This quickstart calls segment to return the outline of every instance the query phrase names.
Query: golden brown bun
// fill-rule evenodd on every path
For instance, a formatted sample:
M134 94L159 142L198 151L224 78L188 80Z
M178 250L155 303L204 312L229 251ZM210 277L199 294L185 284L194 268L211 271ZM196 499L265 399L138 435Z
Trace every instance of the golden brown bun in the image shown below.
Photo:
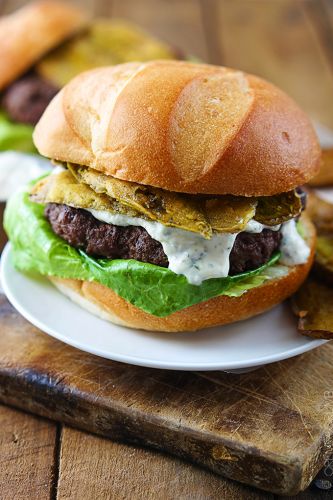
M180 192L242 195L246 196L269 195L287 191L307 181L317 173L319 167L320 149L314 130L308 119L291 98L270 83L243 72L216 66L176 61L154 61L146 63L130 63L113 67L100 68L82 74L72 80L52 101L35 129L34 140L40 153L50 158L86 165L118 178Z
M10 15L2 17L0 21L0 90L4 88L27 70L44 54L78 31L86 25L87 20L81 11L68 3L49 0L45 0L29 4Z
M97 316L123 326L148 330L176 332L189 331L230 323L257 315L271 308L284 300L295 292L305 280L313 261L316 237L314 226L307 217L303 215L302 220L307 236L307 242L311 248L311 254L306 264L290 267L289 273L281 278L269 280L259 287L251 289L239 297L235 298L220 296L192 306L172 314L164 318L157 317L143 311L127 302L110 289L97 283L76 280L48 277L58 289L74 301Z

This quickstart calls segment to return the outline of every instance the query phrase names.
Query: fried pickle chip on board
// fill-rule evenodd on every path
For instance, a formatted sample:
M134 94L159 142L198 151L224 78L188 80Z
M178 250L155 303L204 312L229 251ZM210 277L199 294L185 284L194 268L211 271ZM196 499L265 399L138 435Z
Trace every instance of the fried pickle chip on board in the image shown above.
M333 286L333 204L330 203L320 198L311 190L308 194L307 213L316 227L317 231L317 238L315 259L313 268L313 272L317 279L329 285Z
M317 196L313 190L310 190L307 197L307 212L319 232L333 232L333 204L326 201Z
M314 264L313 271L317 278L327 284L333 287L333 232L332 234L320 235L317 236L316 251Z
M301 287L292 298L292 308L295 315L299 318L298 323L298 329L302 334L313 338L326 339L330 340L333 339L333 288L329 287L310 278Z
M333 185L333 148L327 149L322 150L322 154L319 173L313 178L309 181L309 185L315 187L320 187Z

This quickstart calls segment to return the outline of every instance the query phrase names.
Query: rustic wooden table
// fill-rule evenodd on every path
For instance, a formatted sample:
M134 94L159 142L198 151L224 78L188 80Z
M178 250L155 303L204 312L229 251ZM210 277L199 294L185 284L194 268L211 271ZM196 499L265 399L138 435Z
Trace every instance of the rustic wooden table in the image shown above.
M318 121L333 128L333 3L325 0L233 0L83 0L78 2L93 14L128 18L142 26L152 33L189 53L209 62L237 67L260 75L276 83L290 94ZM0 499L33 499L54 498L61 499L139 499L143 498L182 499L272 499L277 497L229 481L174 458L131 446L116 443L0 405ZM332 492L322 492L312 488L294 498L332 498ZM0 13L9 12L26 2L18 0L0 0Z

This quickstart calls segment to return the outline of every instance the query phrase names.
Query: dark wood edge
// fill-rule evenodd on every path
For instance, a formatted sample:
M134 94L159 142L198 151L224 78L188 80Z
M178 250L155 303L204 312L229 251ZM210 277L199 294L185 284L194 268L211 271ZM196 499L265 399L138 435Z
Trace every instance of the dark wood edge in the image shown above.
M281 495L294 495L308 486L315 475L310 475L310 470L313 470L314 464L303 464L292 459L286 461L285 457L255 456L255 465L257 473L252 475L252 480L249 484L247 475L242 471L248 471L254 461L255 448L248 453L240 448L236 449L232 441L215 439L208 433L203 435L189 429L186 438L175 426L167 428L159 417L148 418L142 412L137 412L137 417L133 419L126 407L114 404L108 407L101 405L95 397L92 406L91 395L70 391L60 380L52 379L46 372L44 383L41 383L41 375L33 373L30 369L17 372L3 368L0 372L0 400L4 403L95 434L121 442L127 442L164 451L202 466L220 475ZM319 471L323 465L328 452L327 440L324 441L322 453L315 458L315 472ZM37 375L39 380L38 393L33 381ZM305 479L301 479L305 473Z

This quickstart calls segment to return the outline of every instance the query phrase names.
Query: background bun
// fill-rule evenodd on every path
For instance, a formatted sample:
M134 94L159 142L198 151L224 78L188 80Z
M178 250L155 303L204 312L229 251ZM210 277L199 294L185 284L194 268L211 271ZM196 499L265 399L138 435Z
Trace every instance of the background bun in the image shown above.
M100 68L80 75L71 81L52 101L35 129L34 140L40 154L54 159L86 165L118 178L175 191L194 193L231 194L247 196L270 195L287 191L307 181L319 171L320 148L314 131L308 119L292 99L270 83L251 75L228 68L177 61L154 61L146 63L132 63L111 67Z
M241 296L236 298L220 296L187 308L163 318L158 318L139 309L127 302L110 289L97 283L51 277L49 278L59 290L75 302L95 315L119 325L147 330L176 332L189 331L230 323L257 315L271 308L291 295L298 289L305 279L311 267L313 259L315 246L315 229L309 219L303 216L302 221L307 234L307 241L312 250L311 254L306 264L292 267L287 275L278 279L270 280L260 286L248 291Z
M0 91L31 67L45 53L85 26L87 21L81 11L68 3L46 0L29 4L10 15L0 18Z

